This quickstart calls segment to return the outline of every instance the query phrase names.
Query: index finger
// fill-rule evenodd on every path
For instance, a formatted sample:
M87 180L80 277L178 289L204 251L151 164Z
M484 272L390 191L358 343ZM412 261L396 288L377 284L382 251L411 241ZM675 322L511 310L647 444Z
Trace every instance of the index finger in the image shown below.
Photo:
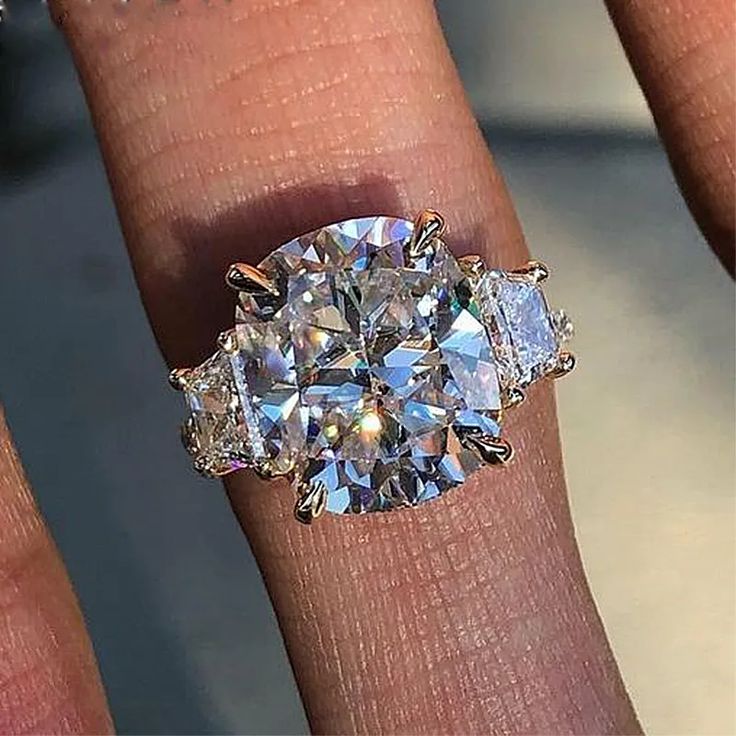
M666 0L660 3L649 0L607 0L610 13L649 103L682 191L700 227L726 268L733 274L735 225L734 196L736 156L735 92L736 78L736 4L731 0Z
M467 104L432 7L428 0L267 0L98 3L58 0L54 7L71 44L93 114L144 301L165 354L173 364L192 364L210 351L216 332L232 324L232 301L223 287L223 273L232 260L258 261L266 251L311 228L345 218L382 213L410 215L430 206L444 213L454 252L480 251L490 263L512 265L527 258L512 206ZM313 730L342 733L630 732L638 728L589 593L575 545L565 495L553 402L548 389L536 391L515 425L515 439L526 446L527 459L506 473L480 472L458 493L415 511L353 520L326 517L309 529L292 523L293 503L286 488L267 488L241 473L228 482L232 503L252 545L276 609Z

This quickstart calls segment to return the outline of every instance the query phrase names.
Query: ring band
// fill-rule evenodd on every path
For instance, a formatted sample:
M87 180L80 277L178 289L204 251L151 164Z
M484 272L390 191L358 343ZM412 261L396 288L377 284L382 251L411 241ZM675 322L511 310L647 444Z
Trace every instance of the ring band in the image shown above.
M562 346L572 335L572 324L563 311L550 311L541 287L549 270L536 260L515 271L488 270L479 256L454 257L443 241L444 221L438 213L425 209L414 221L384 216L355 218L324 227L283 244L255 267L238 263L228 268L226 283L237 292L235 328L219 335L217 351L198 367L172 370L170 384L183 391L190 414L183 427L183 439L198 471L212 477L250 467L266 478L289 476L297 489L296 519L308 524L325 510L339 514L383 511L425 503L461 483L483 465L507 463L513 452L501 432L504 411L524 401L526 387L545 377L560 377L574 368L574 356Z

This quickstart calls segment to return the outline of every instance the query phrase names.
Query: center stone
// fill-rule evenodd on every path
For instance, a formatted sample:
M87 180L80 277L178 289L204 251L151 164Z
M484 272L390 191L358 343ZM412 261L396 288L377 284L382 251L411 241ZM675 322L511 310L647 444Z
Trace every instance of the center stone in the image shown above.
M383 510L424 502L463 482L480 463L463 445L464 435L477 432L498 437L500 409L498 375L489 338L469 283L452 255L439 240L430 251L413 259L407 253L414 225L409 221L385 216L349 220L322 228L283 245L259 265L275 279L279 294L242 295L237 315L239 387L256 460L282 472L293 466L302 481L325 484L328 491L327 510L341 514Z

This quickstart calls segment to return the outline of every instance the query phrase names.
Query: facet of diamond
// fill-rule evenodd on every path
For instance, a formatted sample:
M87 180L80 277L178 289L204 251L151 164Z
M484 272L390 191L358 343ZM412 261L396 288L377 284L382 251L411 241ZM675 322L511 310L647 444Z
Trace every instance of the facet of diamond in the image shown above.
M190 415L183 429L183 437L186 448L194 456L197 469L209 475L220 475L249 466L250 459L247 428L244 423L242 411L235 388L229 358L223 351L219 351L197 367L187 372L184 394Z
M531 280L522 276L499 271L489 271L482 276L477 286L479 299L483 307L484 314L494 336L496 356L504 387L515 386L524 387L550 372L556 365L562 333L570 331L567 326L561 324L559 328L554 324L542 289Z
M500 392L494 352L475 296L457 262L438 239L420 254L407 253L414 225L408 220L373 216L334 224L300 237L279 248L258 266L277 284L278 297L241 294L237 316L239 383L256 417L250 435L261 437L263 461L293 463L301 486L323 484L328 491L327 510L337 513L361 513L423 503L462 483L481 463L464 438L469 434L500 435Z
M231 358L236 387L243 408L244 420L248 428L252 456L255 467L266 474L278 475L290 472L304 445L304 431L296 377L294 350L288 323L281 320L264 321L253 319L238 324L236 328L238 350Z

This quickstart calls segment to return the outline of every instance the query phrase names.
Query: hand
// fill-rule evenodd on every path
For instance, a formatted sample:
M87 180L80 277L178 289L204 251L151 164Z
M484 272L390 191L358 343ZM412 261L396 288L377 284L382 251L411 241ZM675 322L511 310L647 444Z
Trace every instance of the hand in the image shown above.
M525 260L526 249L510 203L473 120L427 0L180 0L174 3L56 0L51 9L69 40L91 105L141 292L163 352L172 364L192 364L206 354L217 331L230 323L231 303L221 285L226 264L244 257L255 263L269 248L313 226L367 212L411 213L430 205L445 213L454 244L468 240L492 262L510 265ZM580 567L566 502L553 403L549 390L538 389L518 412L511 435L523 459L491 482L483 471L451 498L405 513L372 517L359 527L327 519L307 530L291 522L291 494L264 487L242 473L227 484L232 502L257 557L274 603L312 727L319 733L637 732L638 728ZM88 639L61 563L46 532L3 427L0 457L0 732L103 732L111 726ZM733 8L730 0L693 4L610 1L611 11L650 102L686 197L716 252L733 269Z

